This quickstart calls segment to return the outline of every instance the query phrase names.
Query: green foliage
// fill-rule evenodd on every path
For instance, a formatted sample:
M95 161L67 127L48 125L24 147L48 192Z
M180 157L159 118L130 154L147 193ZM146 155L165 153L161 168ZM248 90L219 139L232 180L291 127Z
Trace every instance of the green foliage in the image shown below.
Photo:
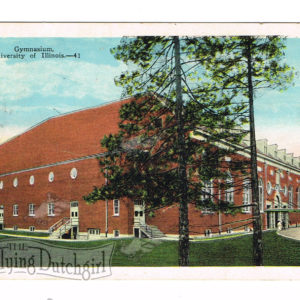
M246 176L248 166L248 162L236 156L229 162L224 160L225 156L231 156L241 148L240 144L246 133L241 127L247 120L245 103L232 103L235 93L231 94L220 88L218 80L209 78L206 63L215 63L214 57L222 50L222 43L216 44L217 39L207 38L181 38L181 74L183 105L182 117L183 123L184 144L179 146L178 131L178 121L175 115L177 94L175 80L174 37L138 37L133 39L123 39L120 45L111 50L115 57L128 65L128 71L121 74L115 81L124 88L124 95L133 99L121 107L119 130L117 134L105 136L100 144L107 149L107 155L99 159L101 171L107 180L107 184L99 188L95 187L92 193L84 197L86 201L92 203L99 200L127 197L133 200L143 200L148 211L180 202L182 194L180 187L181 180L178 174L178 158L183 151L187 168L187 185L188 203L194 203L198 207L229 210L232 205L224 203L218 208L218 195L211 195L207 191L206 183L214 179L226 180L229 168L237 176ZM228 182L224 186L227 190L232 183Z
M216 51L214 56L210 62L206 61L204 64L209 76L215 81L219 83L219 87L228 91L228 93L235 94L243 104L248 95L248 75L247 50L251 53L251 66L253 85L253 89L259 91L268 88L281 90L285 90L293 81L295 73L294 69L286 64L285 59L285 39L277 36L256 37L248 36L238 36L236 37L229 37L215 38L211 39L211 48L215 49L222 44L222 48Z

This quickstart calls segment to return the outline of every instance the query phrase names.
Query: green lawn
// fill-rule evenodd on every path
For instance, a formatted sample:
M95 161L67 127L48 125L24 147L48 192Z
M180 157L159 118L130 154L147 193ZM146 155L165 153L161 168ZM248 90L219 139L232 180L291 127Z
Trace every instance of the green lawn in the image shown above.
M5 230L0 230L0 234L8 234L17 235L30 236L41 237L45 237L49 236L49 233L45 232L38 232L22 231Z
M174 241L164 241L144 239L116 239L114 240L109 240L77 242L49 241L43 240L43 243L55 244L74 248L91 247L103 245L113 242L115 243L115 248L112 259L112 266L178 266L178 242ZM209 241L201 241L191 243L190 254L190 266L252 266L252 235L243 236ZM295 241L278 236L275 231L265 232L263 236L264 252L264 266L300 266L300 241ZM0 239L5 237L1 235Z

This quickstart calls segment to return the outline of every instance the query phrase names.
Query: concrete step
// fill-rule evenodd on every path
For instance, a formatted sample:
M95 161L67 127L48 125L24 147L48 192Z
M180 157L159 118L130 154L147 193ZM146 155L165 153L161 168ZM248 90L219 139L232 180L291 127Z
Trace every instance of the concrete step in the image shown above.
M63 225L53 232L50 237L53 238L59 238L64 234L68 232L72 227L69 223L68 225L64 226L66 225ZM61 228L65 229L61 231Z
M159 230L157 226L153 225L149 225L150 229L151 227L152 234L152 238L160 238L165 236L165 234Z

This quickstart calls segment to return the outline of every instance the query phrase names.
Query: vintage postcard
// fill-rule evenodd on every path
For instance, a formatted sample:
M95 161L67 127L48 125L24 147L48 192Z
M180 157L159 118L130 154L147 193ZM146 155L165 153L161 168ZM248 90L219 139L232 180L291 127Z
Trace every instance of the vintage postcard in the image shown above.
M163 24L97 23L1 23L0 29L0 279L69 279L80 281L123 279L279 280L300 279L300 78L300 24L235 24L167 23Z

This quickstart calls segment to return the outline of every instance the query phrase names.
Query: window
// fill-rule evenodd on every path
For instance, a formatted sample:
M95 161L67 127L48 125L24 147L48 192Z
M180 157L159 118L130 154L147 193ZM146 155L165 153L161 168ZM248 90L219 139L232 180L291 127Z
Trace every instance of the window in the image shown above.
M280 172L278 169L275 174L277 175L275 175L276 177L275 176L276 179L275 183L278 184L280 184Z
M260 211L263 212L264 210L264 195L263 184L263 180L260 178L258 182L258 186L259 198L259 203Z
M251 202L251 191L250 184L249 180L245 180L243 184L243 205L249 205ZM251 208L250 206L246 206L241 210L245 213L249 213L251 212Z
M34 226L30 226L29 229L32 233L33 232L35 231L35 227Z
M231 234L232 232L232 228L228 227L226 230L228 234Z
M280 198L278 197L280 196L276 196L274 204L274 208L282 208L282 203Z
M76 168L72 168L70 172L70 176L72 179L76 179L78 172Z
M54 173L52 172L50 172L48 176L48 178L49 182L53 182L54 180Z
M33 204L29 204L29 216L35 216L35 205Z
M213 198L213 184L212 180L210 181L205 181L203 185L201 198L203 202L204 201L205 201L203 209L202 208L202 213L212 213L212 209L209 207L209 203L212 202ZM206 207L205 206L207 204L208 204Z
M78 202L77 201L73 201L72 203L71 201L71 207L78 207Z
M299 209L300 207L300 187L298 187L296 192L297 198L297 203Z
M78 217L78 212L76 211L72 211L71 216L72 217Z
M98 228L89 228L88 231L89 234L92 235L100 235L100 229Z
M4 185L3 181L0 181L0 189L3 189Z
M134 205L143 205L143 201L141 200L135 200L134 203Z
M288 208L293 208L293 190L292 186L290 186L288 192Z
M18 178L14 178L13 182L13 186L16 187L18 186Z
M18 205L16 204L14 205L13 206L13 216L18 216Z
M29 179L30 186L31 185L35 184L34 183L34 177L32 174Z
M284 191L283 192L285 196L287 196L288 190L286 184L284 187Z
M211 237L212 231L211 233L211 229L207 229L204 231L204 235L207 237Z
M267 184L267 193L270 195L272 191L272 185L269 181Z
M14 225L13 228L13 230L17 231L18 230L18 226Z
M115 238L119 237L120 233L119 230L114 230L114 236Z
M54 212L54 203L48 203L48 216L54 216L55 215Z
M119 200L115 199L114 201L113 199L113 212L114 216L119 216L119 210L120 212L119 204Z
M228 174L228 177L226 181L227 188L225 192L225 201L231 203L235 202L234 201L234 186L233 188L234 182L230 174Z

